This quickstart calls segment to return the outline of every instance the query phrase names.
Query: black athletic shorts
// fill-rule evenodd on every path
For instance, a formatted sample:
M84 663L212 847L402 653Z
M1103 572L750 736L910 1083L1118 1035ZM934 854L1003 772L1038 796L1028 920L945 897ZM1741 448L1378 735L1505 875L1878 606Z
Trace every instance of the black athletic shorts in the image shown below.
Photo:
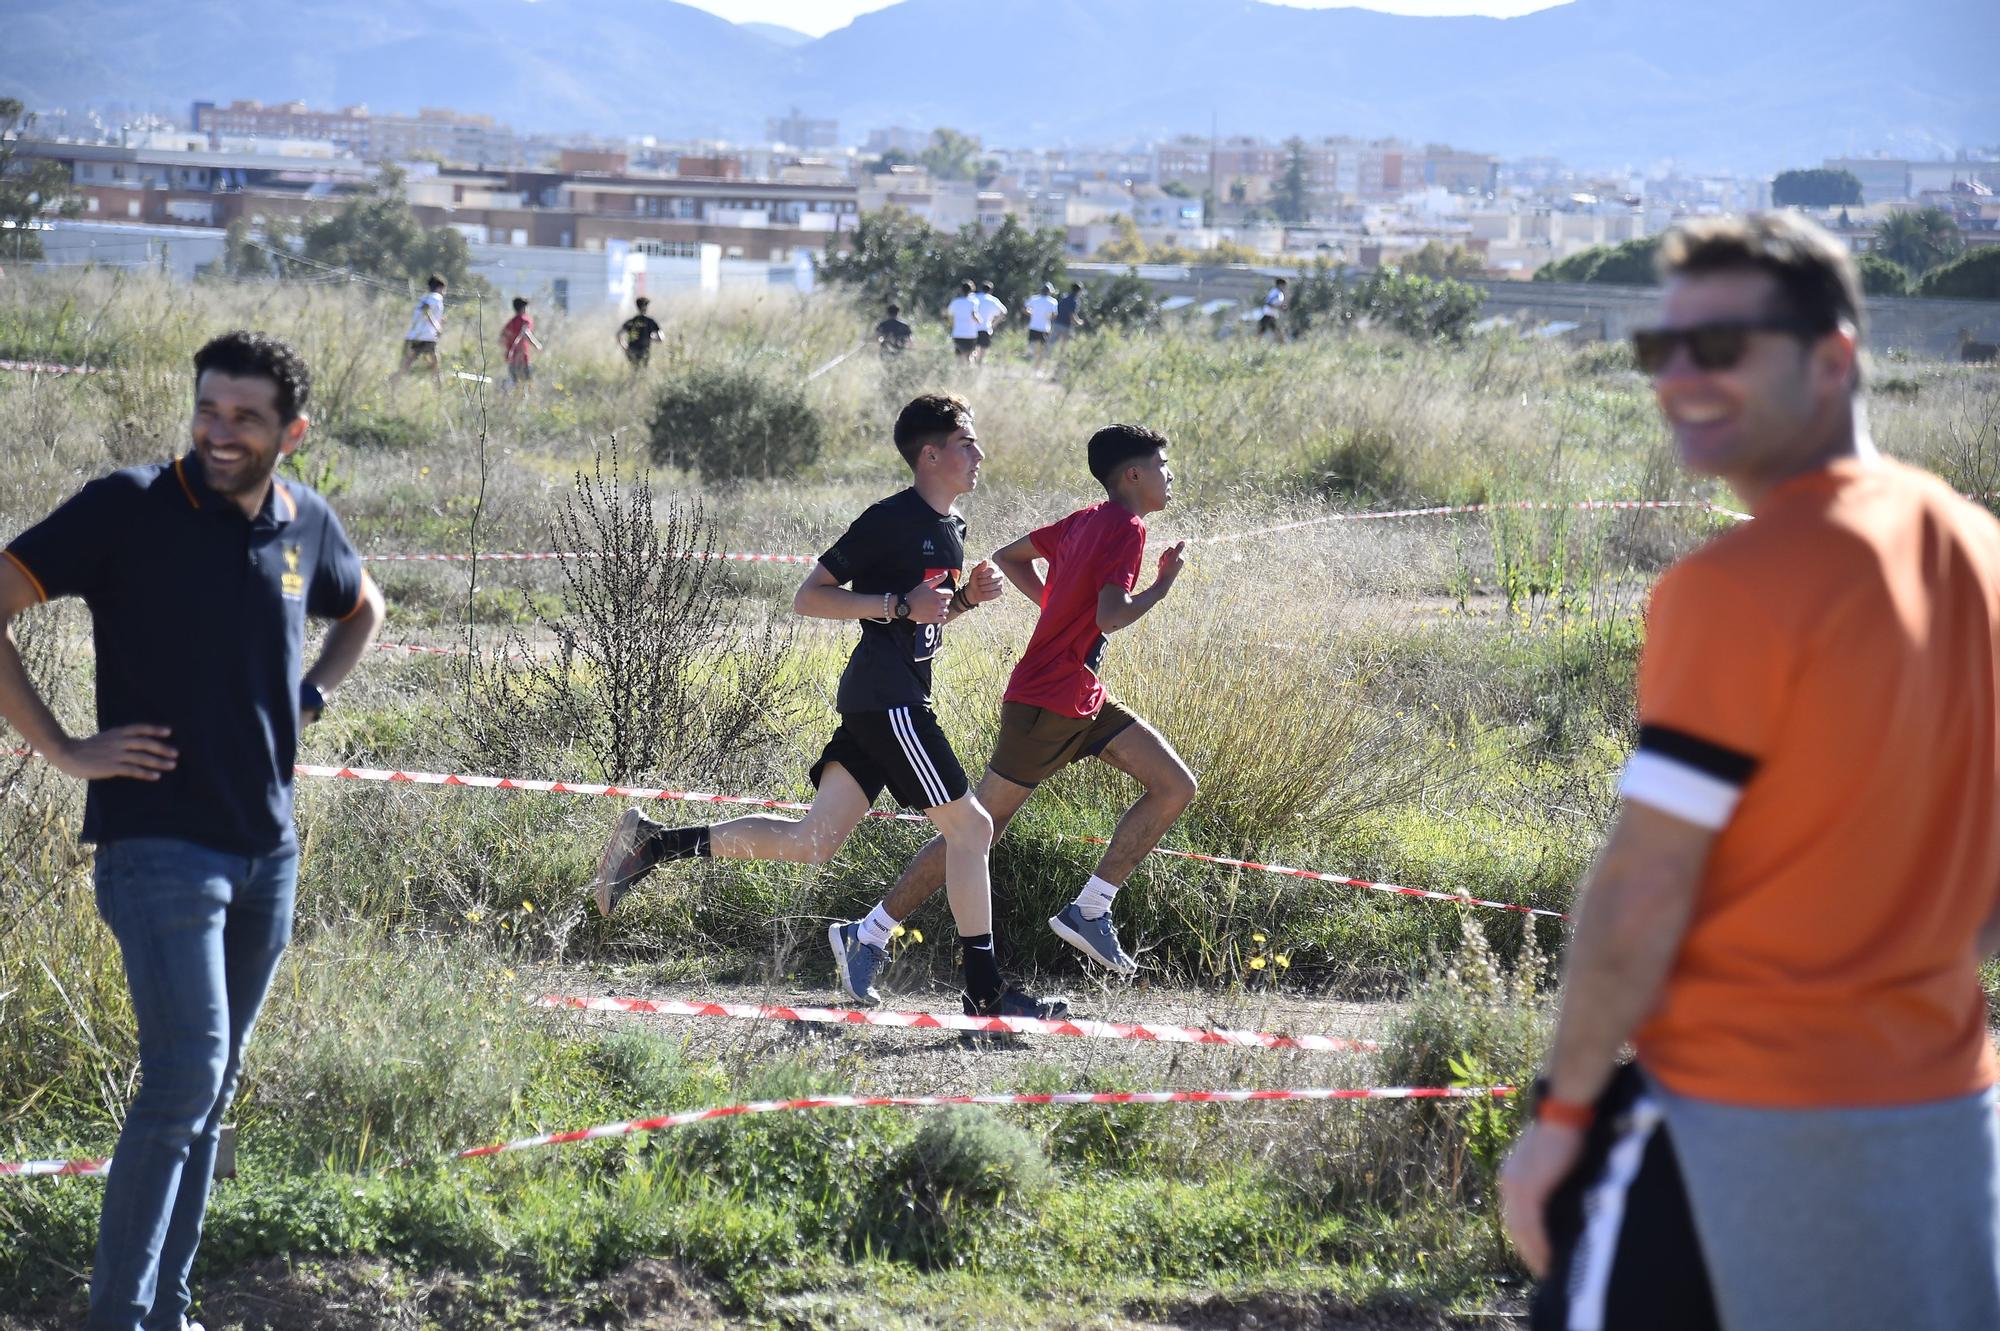
M1634 1065L1622 1066L1597 1104L1597 1115L1576 1168L1551 1197L1544 1212L1554 1258L1548 1276L1534 1291L1529 1322L1535 1331L1719 1331L1720 1325L1676 1157L1658 1104Z
M953 337L953 343L956 354L962 357L970 355L973 350L983 344L978 337L965 338Z
M1031 345L1036 344L1047 343L1049 335L1047 331L1030 329L1027 335L1028 341Z
M979 347L990 347L992 340L992 335L990 331L982 330L976 335L976 342Z
M626 344L625 353L629 361L635 366L645 365L648 361L651 348L650 342L642 342L634 344Z
M1276 333L1278 329L1278 321L1274 316L1266 314L1260 317L1257 330L1260 335L1266 333Z
M969 782L930 707L908 706L883 711L842 714L841 722L810 771L811 783L817 788L829 763L839 762L857 782L872 803L886 786L901 805L921 812L953 802L970 792Z
M414 359L419 356L429 356L435 358L437 353L437 344L436 340L406 339L406 359Z

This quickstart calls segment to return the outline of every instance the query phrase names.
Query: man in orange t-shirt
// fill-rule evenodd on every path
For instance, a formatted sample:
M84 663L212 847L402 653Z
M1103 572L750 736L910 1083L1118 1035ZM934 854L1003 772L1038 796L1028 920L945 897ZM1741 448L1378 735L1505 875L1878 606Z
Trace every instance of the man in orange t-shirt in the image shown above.
M1662 248L1664 323L1633 338L1686 467L1727 481L1755 516L1671 567L1653 592L1638 682L1640 741L1619 785L1625 803L1581 899L1559 1024L1532 1122L1502 1170L1502 1208L1519 1251L1542 1281L1532 1309L1535 1327L1791 1329L2000 1327L2000 1134L1980 963L2000 942L2000 524L1927 473L1881 458L1868 436L1860 398L1858 285L1852 260L1832 238L1794 213L1694 224L1670 234ZM1629 1042L1637 1065L1613 1066Z

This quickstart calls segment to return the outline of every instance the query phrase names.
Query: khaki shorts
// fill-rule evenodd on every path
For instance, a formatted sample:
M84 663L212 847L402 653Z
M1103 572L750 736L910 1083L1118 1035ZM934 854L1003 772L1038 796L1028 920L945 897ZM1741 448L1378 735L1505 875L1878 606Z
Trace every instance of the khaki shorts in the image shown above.
M1024 703L1002 702L999 735L987 770L1017 785L1031 789L1073 762L1100 755L1110 742L1139 719L1107 695L1095 716L1079 718Z

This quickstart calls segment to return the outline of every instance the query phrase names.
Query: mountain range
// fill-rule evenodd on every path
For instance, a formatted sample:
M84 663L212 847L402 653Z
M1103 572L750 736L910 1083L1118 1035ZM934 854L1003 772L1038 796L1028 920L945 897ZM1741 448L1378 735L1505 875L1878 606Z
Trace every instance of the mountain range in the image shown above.
M1749 0L1579 0L1514 19L1402 17L1361 9L1306 10L1249 0L905 0L816 39L759 25L738 25L672 0L426 0L294 0L259 11L226 0L12 0L0 25L0 91L36 108L110 102L166 108L245 97L406 113L432 106L490 114L518 130L754 139L786 107L837 119L850 140L872 127L950 125L994 144L1135 143L1187 133L1396 136L1512 155L1549 155L1582 165L1643 165L1669 156L1693 168L1765 172L1856 151L1930 155L2000 140L2000 4L1993 0Z

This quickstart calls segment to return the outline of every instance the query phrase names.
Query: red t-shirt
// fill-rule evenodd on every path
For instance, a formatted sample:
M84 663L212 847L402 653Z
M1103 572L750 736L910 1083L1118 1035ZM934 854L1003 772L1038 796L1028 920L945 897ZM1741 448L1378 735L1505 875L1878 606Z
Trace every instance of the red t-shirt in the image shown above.
M1077 718L1095 716L1103 702L1105 692L1097 674L1106 641L1095 620L1101 588L1114 585L1129 593L1137 583L1147 534L1143 520L1109 499L1076 512L1029 535L1036 552L1048 561L1041 613L1026 650L1012 673L1004 698Z
M516 315L505 324L501 332L501 341L510 363L528 363L532 360L533 344L529 337L533 325L531 316Z

